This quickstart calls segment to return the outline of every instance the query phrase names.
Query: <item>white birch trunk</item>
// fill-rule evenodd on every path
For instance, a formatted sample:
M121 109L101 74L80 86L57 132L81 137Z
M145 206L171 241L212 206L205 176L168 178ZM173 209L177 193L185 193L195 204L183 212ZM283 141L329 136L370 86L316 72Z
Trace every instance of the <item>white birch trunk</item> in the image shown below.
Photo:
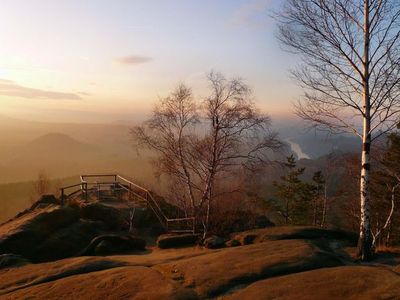
M358 250L358 255L361 260L368 260L371 256L372 243L370 227L370 193L369 189L370 181L370 166L371 130L370 101L370 89L369 84L370 76L369 72L370 62L370 57L369 53L370 45L370 20L369 16L370 8L370 0L364 0L364 59L363 66L364 70L363 87L364 116L363 117L363 134L362 145L361 166L360 195L360 228Z
M362 168L361 170L360 193L361 210L360 213L360 231L359 236L358 255L361 260L366 260L370 258L371 254L371 250L372 242L370 228L370 193L369 189L370 175L370 134L363 135L363 146L361 164ZM367 128L369 127L368 125L369 121L365 117L364 123Z

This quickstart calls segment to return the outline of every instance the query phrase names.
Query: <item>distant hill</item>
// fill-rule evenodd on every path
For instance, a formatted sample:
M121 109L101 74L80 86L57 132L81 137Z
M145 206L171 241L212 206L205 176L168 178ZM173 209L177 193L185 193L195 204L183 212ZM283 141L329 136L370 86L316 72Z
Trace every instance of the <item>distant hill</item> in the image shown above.
M52 178L66 177L82 173L105 172L121 172L137 179L142 182L154 177L148 161L149 153L138 156L134 149L130 132L131 124L110 124L70 123L51 123L22 120L0 116L0 183L7 183L34 180L42 169Z
M20 145L11 147L9 150L1 155L0 166L0 183L6 183L33 180L37 177L40 171L44 171L50 178L57 178L71 176L75 174L94 173L111 173L120 172L136 178L142 181L152 177L153 173L149 167L149 162L147 157L138 157L134 150L126 151L119 151L120 144L114 138L116 152L112 151L111 147L103 147L101 143L101 137L96 144L83 142L65 133L47 133ZM111 141L104 138L105 145ZM131 142L128 138L126 142Z
M108 156L104 151L93 146L79 142L73 138L65 134L57 133L51 133L39 137L19 147L15 147L7 160L3 164L14 171L18 171L24 174L30 173L31 170L37 174L39 170L47 170L51 173L56 173L58 177L62 175L59 171L64 170L70 173L72 168L73 173L76 174L76 168L82 166L87 166L92 165L93 161L104 159Z
M16 157L13 159L32 159L45 156L48 159L54 158L57 160L61 160L73 158L79 160L80 157L88 155L92 155L96 150L95 146L88 145L80 142L68 135L60 133L50 133L39 137L21 147L17 151Z

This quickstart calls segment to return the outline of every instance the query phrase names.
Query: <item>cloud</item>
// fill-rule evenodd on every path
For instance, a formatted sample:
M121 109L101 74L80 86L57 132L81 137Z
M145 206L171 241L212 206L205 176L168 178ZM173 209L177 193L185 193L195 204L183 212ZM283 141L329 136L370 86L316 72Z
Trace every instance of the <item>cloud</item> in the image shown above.
M68 93L52 91L31 88L19 85L13 81L4 79L0 79L0 96L6 96L17 97L29 99L38 99L61 100L79 100L83 99L78 95L73 93Z
M91 96L91 94L86 92L80 92L77 94L84 96Z
M153 59L150 57L143 56L137 55L130 55L132 56L128 56L115 59L117 63L124 65L133 65L146 63L151 61Z
M229 21L229 25L236 27L250 27L258 29L265 27L269 24L270 20L268 16L268 10L273 0L254 0L243 5L236 10Z

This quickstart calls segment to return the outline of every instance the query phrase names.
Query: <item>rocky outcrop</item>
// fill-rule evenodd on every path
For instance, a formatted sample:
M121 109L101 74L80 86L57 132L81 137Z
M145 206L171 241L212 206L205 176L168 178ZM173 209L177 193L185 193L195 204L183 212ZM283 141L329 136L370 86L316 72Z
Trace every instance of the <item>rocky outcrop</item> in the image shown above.
M32 210L36 208L40 208L40 207L44 208L50 205L60 205L62 204L60 200L55 197L56 196L49 194L51 195L44 195L40 197L38 201L37 201L31 206L30 210Z
M156 266L166 276L179 282L184 287L193 287L197 294L202 298L210 298L219 296L228 290L235 287L239 284L243 284L256 281L260 279L325 267L337 266L342 264L337 258L304 241L298 240L285 240L256 244L247 246L214 250L214 252L208 254Z
M121 210L109 205L105 205L100 202L93 202L95 203L83 204L80 210L80 214L81 218L94 221L100 221L106 223L110 229L115 230L120 230L124 227L125 223L124 214Z
M248 231L242 234L246 236L253 234L252 244L218 249L209 249L201 247L187 247L164 250L155 248L145 252L108 256L75 257L51 262L21 265L17 268L9 267L0 270L0 299L26 299L30 298L45 299L209 299L352 299L398 299L400 282L399 268L394 266L371 263L367 265L358 264L349 258L345 261L339 252L348 248L347 234L307 227L277 227L268 229ZM109 239L111 235L106 235L93 241L92 251ZM112 242L121 240L121 235Z
M85 273L75 276L69 276L53 281L45 282L39 285L35 285L27 288L16 290L7 294L5 299L29 299L33 294L38 299L62 299L66 300L85 299L101 300L102 299L154 299L177 300L184 300L199 299L193 290L182 288L179 284L169 280L157 271L147 267L137 266L133 267L121 267L89 273Z
M250 299L256 299L265 300L273 299L292 300L290 299L302 300L317 299L315 300L332 299L340 300L345 299L399 299L400 291L400 277L393 272L387 269L375 267L361 266L345 266L343 267L329 268L293 274L265 280L259 281L235 292L224 298L233 300Z
M19 255L33 262L39 262L55 260L78 255L97 237L106 234L118 234L122 231L126 233L129 227L128 217L132 208L122 201L110 203L105 202L75 203L63 205L53 196L43 196L30 208L4 224L0 225L0 254L12 254ZM122 239L111 246L108 242L104 241L100 248L107 253L114 252L128 251L129 245L135 249L144 247L139 240L126 240ZM152 218L147 210L137 209L135 213L134 224L144 226L144 221ZM157 221L147 223L152 225ZM115 250L109 249L115 246Z
M44 208L37 208L0 226L0 254L11 253L21 255L26 258L33 260L38 259L37 254L39 249L47 240L52 238L54 234L71 226L79 221L79 212L75 209L68 207L63 207L56 205L50 205ZM51 249L45 251L52 255ZM42 256L43 252L38 255Z

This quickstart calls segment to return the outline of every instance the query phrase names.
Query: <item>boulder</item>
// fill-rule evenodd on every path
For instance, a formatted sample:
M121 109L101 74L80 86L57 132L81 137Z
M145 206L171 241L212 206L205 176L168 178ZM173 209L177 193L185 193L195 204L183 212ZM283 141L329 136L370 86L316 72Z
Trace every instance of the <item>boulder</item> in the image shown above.
M241 246L241 245L240 241L239 241L235 239L232 239L226 242L226 244L227 247L234 247Z
M226 240L224 238L214 235L210 237L209 237L204 240L204 247L211 249L223 248L225 245Z
M162 249L172 248L176 248L180 247L189 246L195 245L198 241L199 239L199 235L195 234L163 234L158 237L157 242L157 246Z
M22 257L23 256L12 254L4 254L0 255L0 269L15 267L25 265L29 263L29 261Z
M117 254L135 251L141 251L145 250L146 245L146 241L138 237L135 237L128 234L106 234L94 238L86 248L80 255L106 255Z
M247 232L237 235L235 235L233 239L238 241L241 245L247 245L252 244L257 237L257 234L254 233L250 231L251 232Z
M340 241L343 245L354 246L357 244L357 234L338 230L330 230L307 226L284 226L280 227L271 227L260 229L251 230L235 233L231 235L231 239L236 239L243 245L268 241L278 240L299 239L318 241L328 240L332 241L335 240Z

